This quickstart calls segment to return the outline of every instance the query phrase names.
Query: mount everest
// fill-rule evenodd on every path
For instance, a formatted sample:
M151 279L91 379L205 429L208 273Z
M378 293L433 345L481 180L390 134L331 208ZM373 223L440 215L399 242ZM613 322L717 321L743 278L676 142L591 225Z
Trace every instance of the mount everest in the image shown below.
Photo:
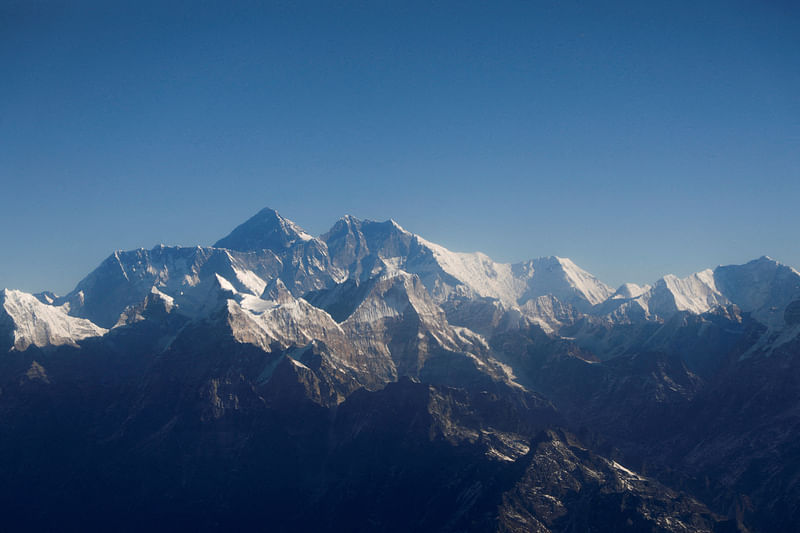
M800 495L797 436L800 332L800 273L769 258L701 271L682 279L669 275L643 287L628 283L614 290L566 258L544 257L514 264L497 263L482 253L455 253L403 229L399 224L344 217L317 238L271 209L264 209L210 247L166 247L114 252L65 296L5 290L0 295L0 389L3 460L0 472L33 496L56 503L40 514L28 498L6 493L18 515L39 515L38 528L47 529L67 516L77 521L84 497L102 503L120 530L182 523L188 515L196 528L212 530L257 525L279 510L267 529L288 530L300 525L326 530L333 519L349 530L408 529L447 531L575 531L589 527L636 531L772 531L794 522ZM65 442L63 461L45 451L53 439ZM413 503L431 510L421 516L398 512ZM262 507L251 507L263 491Z
M469 320L457 311L465 306L485 308L504 328L531 322L553 334L583 318L615 324L648 321L661 322L684 310L699 316L718 307L734 306L773 329L783 328L787 306L800 299L800 273L765 256L748 263L704 270L681 279L670 274L643 288L628 282L615 291L565 257L544 257L514 264L497 263L482 253L457 253L412 234L393 221L376 222L345 216L320 238L314 238L293 222L267 207L210 247L165 247L115 252L65 296L33 295L6 289L3 294L3 310L14 337L13 349L77 343L84 338L103 335L116 326L124 325L132 309L161 301L170 310L191 320L207 316L229 300L228 308L247 312L253 317L264 315L265 309L284 309L287 317L282 323L292 330L286 320L329 322L328 330L339 332L345 307L354 312L363 304L358 316L368 322L396 312L390 309L367 311L368 285L380 279L408 279L402 285L422 284L411 292L425 313L445 312L445 322L464 327ZM281 332L288 342L309 342L314 335ZM282 321L261 319L280 328Z

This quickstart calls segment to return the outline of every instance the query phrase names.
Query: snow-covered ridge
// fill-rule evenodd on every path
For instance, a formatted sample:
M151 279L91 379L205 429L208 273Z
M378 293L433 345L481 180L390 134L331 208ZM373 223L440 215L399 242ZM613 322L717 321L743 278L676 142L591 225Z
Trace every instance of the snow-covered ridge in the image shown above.
M613 299L627 299L636 298L651 289L651 285L640 286L634 283L623 283L610 298Z
M471 289L479 296L496 298L508 305L515 305L525 290L525 279L514 275L511 264L497 263L483 253L477 252L469 253L453 252L437 244L433 243L415 235L417 242L431 251L434 258L442 270Z
M179 312L192 315L195 308L203 307L217 281L217 275L221 276L239 292L259 295L267 285L266 279L273 279L282 267L280 260L272 253L268 251L257 254L234 252L223 249L195 247L168 247L161 245L149 250L142 249L123 252L115 252L77 285L75 290L56 303L69 302L71 315L89 319L104 327L112 327L126 308L138 305L151 294L153 288L171 298Z
M556 297L563 303L573 305L584 311L588 311L590 307L603 302L613 294L613 290L594 276L579 267L569 259L555 256L537 258L522 264L529 273L530 279L528 286L528 292L525 296L535 297L551 295Z
M13 342L13 350L22 351L33 345L39 347L65 345L71 345L76 346L78 341L90 337L103 336L108 331L85 319L68 316L68 304L55 306L44 303L32 295L21 291L4 289L0 295L2 310L12 328Z
M742 265L719 266L714 271L714 278L716 286L721 293L732 302L761 322L773 328L781 327L785 324L784 313L788 305L800 299L800 274L794 269L766 256L761 257Z
M702 271L684 278L668 275L648 286L626 284L615 291L567 258L545 257L515 264L499 263L484 254L455 252L408 231L395 221L375 222L346 215L319 238L312 237L296 224L270 209L263 209L215 245L232 247L224 251L224 260L211 259L222 251L217 248L200 249L204 258L192 261L189 270L176 286L176 272L187 269L161 261L139 296L148 292L154 280L158 289L175 298L180 309L183 295L182 287L195 285L211 271L217 272L239 292L259 296L275 279L281 279L296 298L311 290L328 288L347 279L370 279L384 271L417 275L438 305L456 299L490 298L498 300L508 309L517 309L531 319L558 327L559 322L540 305L525 305L545 297L555 297L562 308L558 315L571 316L570 307L582 313L604 315L614 320L661 320L676 312L704 313L720 305L737 304L744 310L757 311L763 319L778 322L779 309L766 318L766 299L753 292L732 298L731 287L740 282L717 284L718 269ZM129 282L134 267L128 258L122 270ZM792 276L797 277L796 270L786 269Z
M339 220L321 239L326 242L333 263L350 270L350 276L360 276L367 270L362 261L375 255L392 268L418 275L436 301L443 302L455 297L462 298L484 297L497 299L507 306L513 307L540 296L555 295L566 303L587 309L609 297L614 291L568 259L555 257L542 258L517 264L500 263L479 252L466 253L453 251L405 230L393 220L378 222L358 219L349 215Z
M800 299L800 273L765 256L749 263L701 271L681 279L670 274L649 285L624 284L616 292L569 259L553 256L512 264L496 262L482 252L456 253L406 230L395 221L376 222L347 215L317 239L271 209L263 209L212 247L165 247L114 252L67 296L53 299L17 296L18 291L4 292L5 311L13 325L15 345L69 343L144 319L148 304L193 320L206 318L221 310L255 320L260 342L301 343L323 334L341 336L340 326L348 315L361 325L400 318L409 306L425 320L444 323L442 332L453 324L476 328L485 334L501 322L506 328L538 323L551 334L589 314L615 322L663 320L680 311L702 314L719 306L735 305L769 326L782 327L785 307ZM364 300L370 282L392 277L397 293L387 289ZM465 314L490 317L494 325L483 325Z
M742 265L729 265L701 271L682 278L670 274L659 279L651 286L640 288L632 284L622 287L599 308L610 317L631 319L640 316L650 319L662 319L680 311L688 311L697 314L705 313L719 306L735 305L766 325L781 328L784 324L783 312L789 304L800 299L800 274L794 269L765 256Z

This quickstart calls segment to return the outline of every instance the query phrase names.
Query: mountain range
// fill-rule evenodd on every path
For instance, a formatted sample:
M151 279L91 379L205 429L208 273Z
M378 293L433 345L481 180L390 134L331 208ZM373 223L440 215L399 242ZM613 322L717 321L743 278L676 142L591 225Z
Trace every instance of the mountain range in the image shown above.
M512 264L498 263L482 253L455 253L396 224L344 217L318 238L271 209L264 209L211 246L154 248L114 252L65 296L5 289L0 295L0 471L7 519L13 530L142 529L384 531L792 531L800 514L800 272L765 256L742 265L719 266L681 278L669 275L644 286L629 283L613 289L568 259L550 256Z

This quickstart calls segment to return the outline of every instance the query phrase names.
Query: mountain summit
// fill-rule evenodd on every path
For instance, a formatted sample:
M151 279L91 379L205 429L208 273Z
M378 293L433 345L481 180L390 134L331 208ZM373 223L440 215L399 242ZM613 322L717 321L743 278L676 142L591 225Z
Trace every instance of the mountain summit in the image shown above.
M245 222L234 229L231 233L214 244L214 248L223 248L245 252L267 250L279 251L291 247L295 242L312 240L312 236L307 233L295 223L283 217L276 210L269 208L264 208Z

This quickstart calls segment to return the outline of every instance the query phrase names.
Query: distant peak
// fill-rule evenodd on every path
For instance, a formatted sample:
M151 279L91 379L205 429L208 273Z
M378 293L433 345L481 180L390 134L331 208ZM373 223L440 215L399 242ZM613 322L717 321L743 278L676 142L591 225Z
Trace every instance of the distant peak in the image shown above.
M322 240L326 241L335 236L348 232L354 231L358 232L360 231L371 232L378 231L384 233L398 232L404 234L411 234L393 219L383 221L379 221L368 219L360 219L352 215L347 214L340 218L328 232L321 237Z
M384 221L376 221L367 219L362 222L362 226L370 226L373 228L380 228L381 231L390 232L398 232L398 233L411 235L412 233L403 228L402 226L393 219L389 219Z
M269 207L264 207L254 216L265 215L280 216L278 212L274 209Z
M763 255L760 257L749 261L743 265L728 265L733 267L738 266L743 266L750 265L752 266L765 265L763 266L770 265L778 266L782 264L773 258L767 255Z
M258 220L278 222L281 221L288 222L292 223L290 221L278 213L278 211L269 207L264 207L251 217L244 223L246 223Z
M577 266L571 259L564 257L556 256L552 256L553 261L554 260L563 266L572 267L577 267Z
M650 289L650 285L640 286L634 283L623 283L616 291L612 297L615 298L635 298L641 295L645 292Z
M346 214L337 221L334 227L341 228L359 228L363 222L356 217L352 215Z
M738 264L720 265L713 270L714 275L726 275L725 272L739 271L743 272L748 271L754 271L771 272L777 269L781 269L788 268L794 270L780 262L767 255L764 255L758 258L753 259L743 264Z
M258 221L279 224L294 223L280 215L277 211L269 207L265 207L259 211L244 223L254 223Z
M261 210L245 222L233 230L229 235L215 243L213 247L230 249L240 251L256 251L267 249L278 251L288 248L298 241L308 241L314 238L292 221L282 216L275 210L267 207Z
M331 240L350 234L357 233L361 226L362 222L357 218L348 214L337 220L330 230L320 237L321 240L327 243Z
M402 232L407 232L400 224L393 219L389 219L387 222L398 230Z
M573 262L569 259L563 258L556 256L544 256L532 260L535 266L541 268L544 266L557 266L562 268L566 266L575 266Z

